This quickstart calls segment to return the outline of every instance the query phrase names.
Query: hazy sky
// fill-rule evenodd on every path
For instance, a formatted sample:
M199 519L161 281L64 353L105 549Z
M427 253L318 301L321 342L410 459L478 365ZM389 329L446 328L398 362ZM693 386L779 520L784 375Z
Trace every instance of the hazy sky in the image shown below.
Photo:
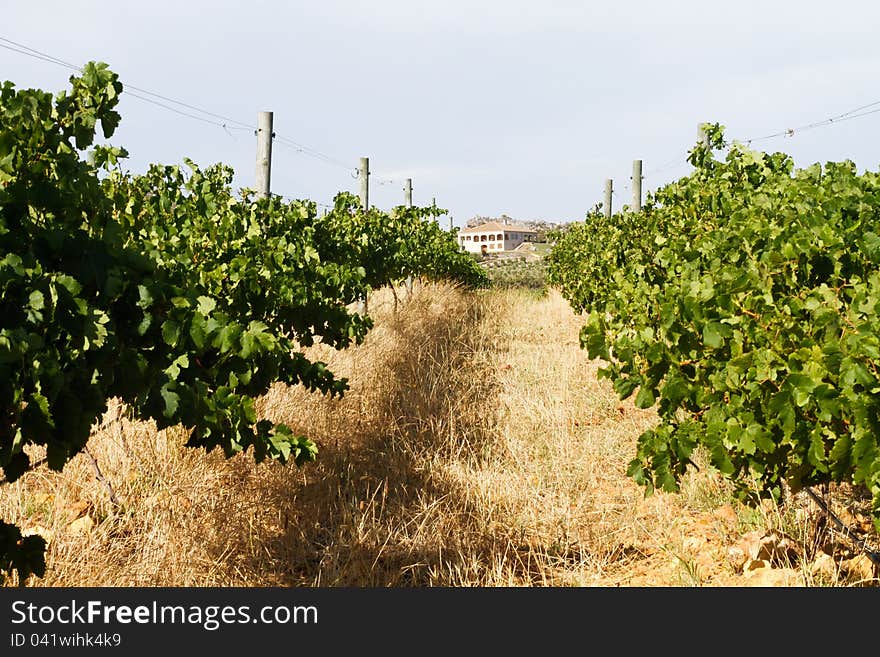
M153 100L228 127L197 120L124 94L120 106L123 122L111 142L129 149L128 169L141 173L150 162L179 163L187 156L203 166L220 161L236 169L236 186L254 185L256 141L252 129L261 110L274 112L272 192L329 204L337 191L358 191L353 174L361 155L371 158L371 204L386 208L403 203L403 179L413 178L413 203L426 206L434 197L459 226L475 215L563 221L578 220L602 198L605 178L614 179L615 208L631 201L630 178L634 158L643 160L644 193L690 171L685 152L694 144L699 121L721 122L730 138L751 139L820 121L866 106L861 112L880 110L880 2L863 0L713 3L687 0L607 2L509 0L420 2L416 0L246 2L188 0L139 2L1 0L0 36L79 66L90 60L105 61L128 84L233 119L235 124L153 96ZM880 167L880 111L869 115L754 143L755 147L792 153L798 166L851 158L862 170ZM0 80L56 91L66 88L71 70L0 47ZM320 153L319 158L296 151L293 141Z

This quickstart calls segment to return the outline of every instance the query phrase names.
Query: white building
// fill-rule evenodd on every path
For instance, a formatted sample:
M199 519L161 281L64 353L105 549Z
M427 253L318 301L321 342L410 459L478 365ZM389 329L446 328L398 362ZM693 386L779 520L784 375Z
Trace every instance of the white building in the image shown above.
M535 230L519 226L502 224L497 222L490 222L461 230L458 235L460 246L466 251L474 253L490 254L513 250L524 242L535 242L538 234Z

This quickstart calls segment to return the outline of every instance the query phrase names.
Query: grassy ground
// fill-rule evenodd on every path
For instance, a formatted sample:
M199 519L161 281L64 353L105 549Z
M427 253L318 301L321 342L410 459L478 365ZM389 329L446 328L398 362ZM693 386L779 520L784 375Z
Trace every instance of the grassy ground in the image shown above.
M783 507L745 508L734 502L727 487L707 467L687 478L680 493L647 497L624 473L639 433L656 421L653 412L619 400L577 344L581 321L555 291L542 297L516 288L469 294L444 286L417 287L413 297L395 306L389 293L378 293L369 303L377 323L364 345L340 353L317 346L309 352L349 379L352 388L341 401L278 386L260 401L261 412L311 436L319 445L318 462L303 467L255 464L247 454L231 459L185 448L183 430L157 432L147 423L131 422L112 410L88 447L121 503L115 508L86 454L78 455L60 474L41 469L0 488L0 517L50 538L47 575L28 584L58 586L722 586L775 585L844 586L877 584L876 573L865 557L834 536L809 501L798 497ZM845 521L874 540L858 498L828 495Z

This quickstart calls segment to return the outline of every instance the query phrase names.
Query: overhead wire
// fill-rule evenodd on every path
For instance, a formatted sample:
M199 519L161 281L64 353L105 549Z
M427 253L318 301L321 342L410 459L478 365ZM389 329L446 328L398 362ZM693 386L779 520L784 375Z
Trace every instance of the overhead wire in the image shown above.
M750 145L754 143L782 137L792 137L799 133L818 128L824 127L874 114L880 113L880 100L864 104L828 118L813 122L794 128L790 128L759 137L754 137L746 139L738 139L730 140ZM679 167L685 166L687 162L677 157L644 172L642 178Z
M847 121L878 113L880 113L880 99L854 108L834 116L822 120L816 121L794 128L790 128L759 137L754 137L746 139L737 139L733 140L749 145L753 143L781 137L792 137L798 133ZM644 177L674 168L678 166L683 166L687 163L677 157L645 172Z
M312 148L284 136L276 133L274 136L275 142L283 145L297 152L323 161L328 164L333 165L348 171L352 171L352 166Z
M247 128L236 126L229 126L225 123L221 123L207 118L183 111L139 94L127 90L126 95L136 98L143 101L160 107L186 117L220 127L226 130L247 130Z
M0 47L41 60L57 64L76 71L82 71L81 67L76 66L70 63L24 45L0 36L0 40L12 45L13 46L0 44Z
M183 116L222 128L231 136L230 130L257 130L256 126L185 102L141 87L126 83L125 88L126 95L176 113ZM62 59L0 35L0 47L43 61L55 64L81 73L82 68ZM302 154L349 171L351 166L318 150L276 133L273 134L274 140ZM202 116L173 107L167 102L197 112Z
M373 179L380 185L397 184L402 184L404 180L381 177L377 177Z
M642 177L647 178L651 175L670 170L688 164L682 160L681 156L676 156L676 157L662 164L647 170L643 173Z
M821 127L828 126L880 112L880 108L863 111L880 106L880 100L878 100L852 109L837 115L821 120L813 122L794 128L790 128L764 136L738 140L749 145L754 142L762 141L780 137L791 137L798 133Z
M234 138L229 130L258 130L254 125L223 115L135 85L126 84L126 95L178 114L185 117L222 128L229 136ZM859 106L837 115L794 128L790 128L763 136L736 140L748 144L782 137L792 137L798 133L880 113L880 100ZM359 170L340 160L290 138L273 132L274 141L301 154L340 168L352 172L352 177L357 177ZM82 67L77 66L67 61L0 35L1 48L76 71L83 71ZM687 164L677 157L645 172L643 178ZM378 185L399 184L402 180L374 175L373 179ZM193 111L189 112L171 106L167 102Z

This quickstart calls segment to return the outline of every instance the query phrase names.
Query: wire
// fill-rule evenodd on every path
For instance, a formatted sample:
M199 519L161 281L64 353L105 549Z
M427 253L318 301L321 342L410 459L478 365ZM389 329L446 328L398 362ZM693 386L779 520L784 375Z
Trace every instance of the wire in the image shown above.
M156 92L130 84L125 84L126 95L155 105L183 116L222 128L231 136L230 130L256 130L256 126L218 113L213 112ZM0 36L0 47L43 61L55 64L76 71L83 72L82 68L57 57L4 37ZM324 153L276 133L274 135L275 140L290 147L297 152L351 171L350 166ZM165 104L170 103L206 115L200 116ZM165 103L144 96L145 95L160 99ZM210 119L204 116L222 120L222 122Z
M650 175L669 170L687 164L687 162L683 162L681 156L677 156L657 166L647 170L643 175L643 178L647 178Z
M77 71L83 71L81 68L70 63L34 49L12 40L4 37L0 37L0 41L4 41L18 47L5 46L0 42L0 48L5 48L14 52L20 53L24 55L62 66Z
M350 165L314 149L284 136L275 134L275 138L276 142L288 147L295 151L314 158L319 159L328 164L334 165L348 171L352 169Z
M241 122L233 118L224 116L149 90L126 83L125 88L149 95L201 113L248 129L256 129L253 125ZM82 72L83 68L51 55L1 36L0 40L17 47L14 48L0 44L1 47L45 61L57 64L76 71ZM169 110L177 111L160 103L154 103ZM131 94L136 97L145 100L142 96ZM183 114L192 118L200 118L187 114ZM216 122L216 125L225 125Z
M230 129L243 130L248 129L235 126L228 126L224 123L220 123L216 121L189 113L183 111L130 91L125 94L163 108L181 115L226 129L227 131Z
M229 130L257 130L254 125L217 113L210 111L171 97L130 84L125 84L126 95L157 106L185 117L222 128L230 137L234 138ZM880 113L879 100L849 110L840 114L818 121L766 135L737 141L749 144L785 136L791 137L798 133L874 114ZM68 69L82 72L82 68L64 60L16 41L0 36L0 48L64 67ZM272 133L276 142L297 152L351 172L353 167L340 160L285 136ZM643 173L643 178L686 164L677 157ZM397 179L373 176L373 181L380 185L398 184L404 182ZM188 112L167 104L167 102L192 111ZM355 167L353 177L357 177L357 171Z
M206 115L218 118L223 119L225 123L214 123L227 129L227 123L235 124L234 129L256 129L255 126L199 108L195 106L167 97L163 95L128 84L127 89L136 91L156 97L199 112ZM187 116L193 116L182 112L178 112ZM168 106L157 103L164 108ZM132 95L130 91L128 93Z
M880 112L880 108L865 112L861 112L863 113L856 114L842 118L834 119L834 121L838 123L841 122Z
M404 182L398 179L384 178L374 178L375 182L380 185L397 184Z
M854 108L841 114L795 128L791 128L768 135L748 139L740 140L748 145L752 143L785 136L792 137L797 133L846 121L866 116L880 112L880 108L875 109L868 111L861 111L880 105L880 100Z
M125 95L146 102L188 118L222 128L231 138L236 139L229 130L258 130L254 125L238 120L132 84L124 84ZM353 173L352 178L358 178L358 171L349 164L286 136L273 133L274 141L301 154ZM0 47L36 59L61 66L74 71L82 72L83 68L47 53L10 39L0 36ZM389 178L375 177L373 179L378 185L395 184L403 181ZM168 103L178 106L174 107Z
M847 121L878 113L880 113L880 100L878 100L852 109L837 115L818 121L813 122L796 128L791 128L761 137L734 140L750 145L755 142L763 141L780 137L792 137L798 133ZM680 156L645 172L642 178L688 164L681 161Z
M792 137L798 133L847 121L878 113L880 113L880 100L878 100L852 109L837 115L818 121L813 122L796 128L791 128L771 134L760 137L736 140L750 145L755 142L763 141L781 137ZM643 178L687 164L676 157L668 162L651 169L643 174Z

